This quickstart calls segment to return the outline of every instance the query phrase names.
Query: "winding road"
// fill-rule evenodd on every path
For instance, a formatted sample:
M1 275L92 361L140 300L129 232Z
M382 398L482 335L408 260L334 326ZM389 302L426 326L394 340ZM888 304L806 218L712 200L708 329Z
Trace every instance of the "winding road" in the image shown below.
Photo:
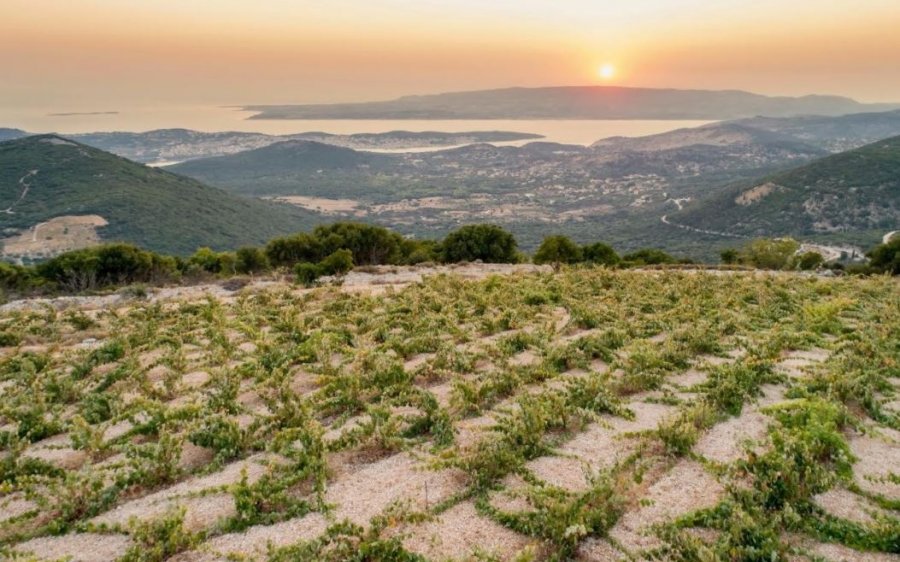
M36 174L40 171L36 169L30 171L18 180L18 184L21 186L22 190L18 199L11 205L8 208L1 211L0 212L7 214L14 214L13 208L25 199L30 188L31 184L25 181Z

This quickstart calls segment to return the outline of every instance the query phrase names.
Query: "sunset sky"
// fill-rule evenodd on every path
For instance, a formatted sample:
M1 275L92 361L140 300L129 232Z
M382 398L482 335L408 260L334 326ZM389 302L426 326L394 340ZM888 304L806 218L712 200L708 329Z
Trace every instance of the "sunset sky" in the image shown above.
M0 106L106 110L139 103L293 103L385 99L405 94L515 86L607 84L659 87L722 89L736 88L769 94L831 93L851 96L863 101L900 101L900 0L887 0L191 0L3 0L0 27Z

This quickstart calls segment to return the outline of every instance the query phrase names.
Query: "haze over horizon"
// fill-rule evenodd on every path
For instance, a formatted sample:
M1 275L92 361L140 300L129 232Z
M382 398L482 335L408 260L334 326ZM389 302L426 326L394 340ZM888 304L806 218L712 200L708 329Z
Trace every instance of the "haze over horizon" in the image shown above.
M769 95L829 94L847 96L865 102L900 102L900 75L895 68L900 56L900 3L891 0L794 2L727 0L713 4L699 0L635 0L624 6L577 0L561 3L544 0L501 0L489 3L387 0L371 4L353 0L260 0L251 6L239 0L177 0L141 1L85 0L80 2L7 0L0 24L0 65L4 73L0 94L0 108L55 111L115 111L145 104L246 104L311 103L382 100L405 95L523 86L606 85L692 89L738 89Z

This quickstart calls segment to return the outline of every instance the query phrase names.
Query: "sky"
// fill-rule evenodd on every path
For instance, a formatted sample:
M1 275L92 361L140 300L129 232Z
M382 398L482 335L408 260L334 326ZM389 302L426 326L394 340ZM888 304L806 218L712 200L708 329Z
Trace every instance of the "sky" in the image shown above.
M203 0L1 0L0 35L0 107L48 108L53 111L106 111L137 104L245 104L368 101L407 95L514 86L607 84L629 86L747 90L771 95L836 94L871 102L900 102L900 0Z

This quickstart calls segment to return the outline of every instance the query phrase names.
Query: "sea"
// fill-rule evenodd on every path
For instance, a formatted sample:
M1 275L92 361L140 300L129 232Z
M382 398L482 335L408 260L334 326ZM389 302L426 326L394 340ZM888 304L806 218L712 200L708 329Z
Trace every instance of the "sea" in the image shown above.
M213 106L146 106L127 108L115 108L86 112L64 112L57 110L0 108L0 127L18 128L33 133L52 133L65 134L118 131L137 132L168 128L182 128L208 132L227 131L254 132L279 135L309 132L321 132L337 134L376 133L402 130L411 131L467 132L472 131L511 131L543 135L543 141L567 144L588 145L598 140L614 136L643 136L703 125L710 121L660 120L267 120L247 119L254 114L239 107ZM528 140L494 144L519 145L534 141Z

